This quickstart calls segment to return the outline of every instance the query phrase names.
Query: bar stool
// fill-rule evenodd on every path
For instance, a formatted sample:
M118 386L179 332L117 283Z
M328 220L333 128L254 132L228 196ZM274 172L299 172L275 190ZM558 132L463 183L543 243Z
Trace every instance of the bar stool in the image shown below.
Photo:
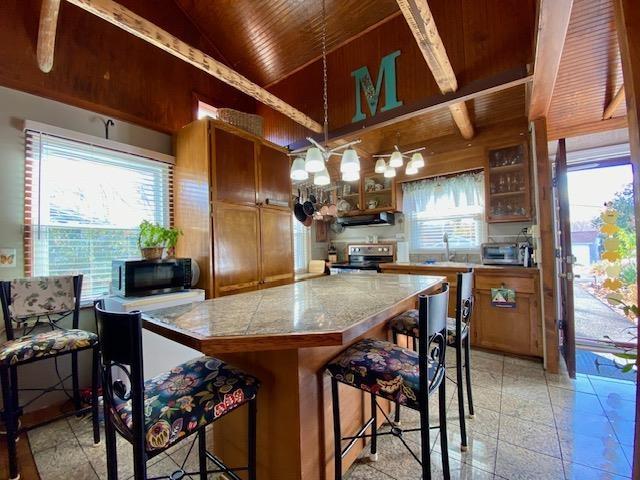
M199 460L199 472L186 472L180 470L162 478L179 479L189 475L197 475L203 480L211 473L223 473L230 479L241 480L237 473L246 470L249 480L256 479L256 448L257 392L260 384L257 379L215 358L204 356L189 361L146 381L143 380L142 321L140 312L116 313L104 311L103 301L99 301L94 305L101 350L108 480L117 480L117 468L116 431L133 445L135 480L147 480L146 462L150 459L192 435L197 433ZM248 404L248 462L246 467L229 467L217 456L206 450L205 427L244 404ZM218 469L207 469L207 459L212 461ZM128 380L129 386L122 380L123 376Z
M457 280L456 319L447 318L447 333L448 345L456 349L456 373L460 430L461 434L461 451L466 451L468 447L464 406L463 381L462 375L464 367L470 419L474 417L474 412L471 381L470 360L470 348L469 335L474 301L473 296L473 270L465 272L458 272ZM414 309L405 312L393 318L390 323L393 335L393 341L397 344L397 335L404 335L412 339L414 350L416 346L416 340L420 335L418 311ZM400 423L400 409L397 405L394 419L396 423ZM463 350L465 358L464 366L462 360Z
M431 479L430 448L430 429L439 429L444 479L450 479L446 425L445 362L447 326L448 284L444 284L442 293L419 297L419 352L406 349L385 340L365 339L354 344L329 363L326 368L331 377L334 435L335 463L335 480L342 480L342 460L358 439L371 437L371 458L377 460L377 436L382 435L393 435L399 439L421 466L422 479ZM341 427L338 382L369 392L371 396L371 416L354 436L342 437ZM386 413L377 403L376 397L384 398L418 411L420 415L420 428L403 429L391 422ZM429 395L439 392L439 426L429 426ZM420 458L413 452L403 438L404 432L420 431L422 448ZM377 432L377 409L392 427L389 432ZM350 440L346 447L342 448L342 440ZM371 434L364 433L370 428Z
M98 369L99 363L98 338L95 333L78 329L83 275L22 278L0 282L0 297L7 341L0 343L0 381L4 410L2 414L6 427L6 437L9 462L9 477L13 480L20 478L17 459L16 443L21 433L69 416L92 412L94 443L100 443L98 411ZM25 428L20 426L19 419L25 407L49 393L62 390L73 400L74 410ZM54 359L58 382L47 388L19 389L18 367L46 359ZM91 406L83 407L80 395L78 353L84 350L93 350ZM58 372L58 358L67 355L71 356L71 374L62 378ZM41 392L23 405L19 405L19 392L28 390ZM60 323L71 316L71 329L64 328ZM72 381L71 396L64 384L70 377ZM16 336L17 328L22 329L22 335ZM42 327L49 329L43 332Z

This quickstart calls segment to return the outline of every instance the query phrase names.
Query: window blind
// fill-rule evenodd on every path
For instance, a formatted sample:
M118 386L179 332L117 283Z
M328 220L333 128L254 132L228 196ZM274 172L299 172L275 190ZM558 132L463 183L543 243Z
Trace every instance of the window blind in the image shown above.
M173 166L137 155L31 130L25 130L25 222L24 231L25 275L32 276L60 275L80 273L84 275L82 300L87 301L108 293L111 276L111 260L118 258L140 257L137 242L139 224L145 219L165 226L173 223Z
M311 229L305 226L294 217L293 221L294 227L294 268L296 273L307 272L311 257L310 250L310 235Z

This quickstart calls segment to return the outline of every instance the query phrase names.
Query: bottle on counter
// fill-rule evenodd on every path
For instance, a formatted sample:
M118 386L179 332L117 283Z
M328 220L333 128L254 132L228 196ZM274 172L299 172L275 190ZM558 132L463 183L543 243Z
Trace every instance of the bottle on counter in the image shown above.
M337 255L337 251L336 247L332 244L330 244L328 248L328 262L331 263L337 263L338 260Z

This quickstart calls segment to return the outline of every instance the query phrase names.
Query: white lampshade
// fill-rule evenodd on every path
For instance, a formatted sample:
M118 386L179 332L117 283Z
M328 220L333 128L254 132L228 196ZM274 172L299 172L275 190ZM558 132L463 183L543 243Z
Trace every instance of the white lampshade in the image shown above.
M358 172L360 171L360 164L358 156L356 151L352 148L347 148L343 153L340 167L340 171L344 173L353 171Z
M291 167L290 178L293 180L298 181L307 180L309 175L305 168L305 160L301 157L296 157L293 162Z
M394 168L400 167L403 165L403 161L402 154L398 151L394 151L391 156L389 161L389 165Z
M387 166L384 173L384 177L387 178L392 178L396 176L396 172L395 168L391 167L392 166Z
M383 158L379 158L376 162L375 167L375 173L384 173L386 169L386 163L384 159Z
M315 173L313 180L314 185L322 186L327 185L330 183L330 177L328 172L326 168L324 168L319 172Z
M406 175L413 175L418 173L418 169L415 166L415 164L412 159L407 164L405 172Z
M412 162L414 167L417 169L424 167L425 163L424 158L422 154L418 152L417 152L412 155L411 163Z
M305 170L310 173L315 173L320 172L325 169L325 164L323 155L319 148L315 147L312 147L307 150L306 154L305 165Z
M348 171L342 173L342 180L344 181L351 182L359 180L360 176L359 177L359 172L355 171Z

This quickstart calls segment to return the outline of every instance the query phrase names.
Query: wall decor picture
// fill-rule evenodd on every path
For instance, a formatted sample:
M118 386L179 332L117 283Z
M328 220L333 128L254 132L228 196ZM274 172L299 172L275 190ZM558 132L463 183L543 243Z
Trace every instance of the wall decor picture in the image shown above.
M507 288L503 287L501 288L491 288L492 304L494 307L505 308L516 308L516 295L514 290Z
M0 268L14 268L16 265L16 249L12 248L0 248Z

